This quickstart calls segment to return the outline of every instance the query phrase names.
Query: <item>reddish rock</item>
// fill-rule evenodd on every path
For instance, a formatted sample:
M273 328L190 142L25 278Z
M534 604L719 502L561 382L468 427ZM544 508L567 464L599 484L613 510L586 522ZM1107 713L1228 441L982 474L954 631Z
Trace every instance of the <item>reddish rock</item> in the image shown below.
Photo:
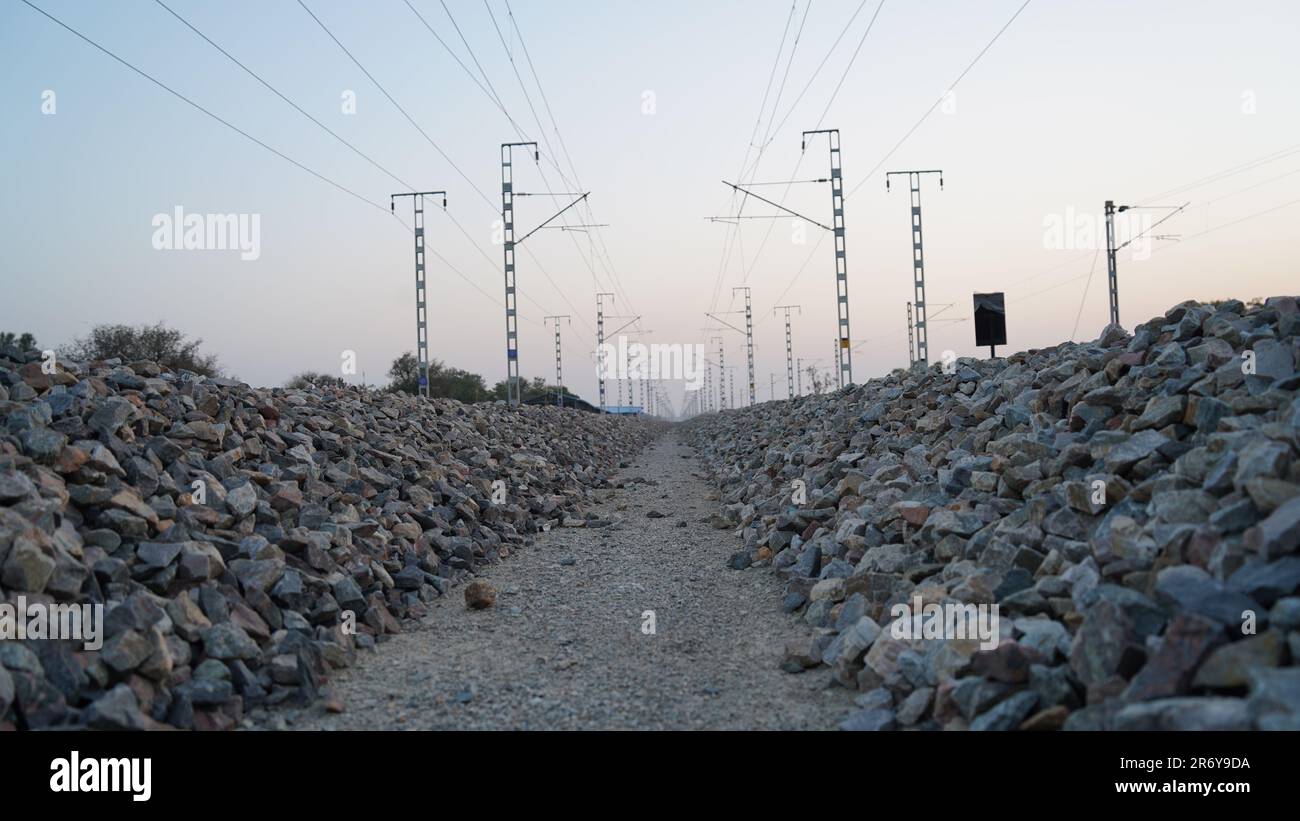
M995 681L1015 684L1027 682L1029 675L1029 669L1032 664L1040 664L1046 661L1039 653L1014 641L1001 641L997 647L991 650L976 652L971 658L971 668L973 673Z
M475 580L467 585L464 592L466 606L471 609L485 609L494 605L497 593L493 587L483 580Z
M1160 646L1134 678L1124 694L1126 701L1143 701L1176 696L1188 692L1194 673L1208 655L1227 639L1222 624L1205 617L1190 613L1180 613L1170 621Z

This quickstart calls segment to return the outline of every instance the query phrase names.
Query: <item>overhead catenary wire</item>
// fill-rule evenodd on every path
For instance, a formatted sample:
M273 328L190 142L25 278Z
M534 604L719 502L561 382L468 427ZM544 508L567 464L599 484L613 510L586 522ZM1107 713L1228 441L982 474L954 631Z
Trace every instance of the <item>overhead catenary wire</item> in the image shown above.
M415 190L411 184L399 177L313 116L220 45L161 0L154 1L198 36L274 94L343 145L408 190ZM502 304L456 268L434 249L426 249L474 287L498 305ZM481 254L482 250L455 217L448 213L447 215L461 232ZM410 230L404 221L398 220ZM527 321L534 322L530 317Z
M547 148L546 154L552 156L559 156L552 148L548 137L522 77L514 63L514 58L489 3L485 0L484 4L492 21L494 28L511 64L512 70L538 127L543 142ZM594 238L591 243L592 258L599 262L605 270L613 291L621 291L621 295L628 305L632 304L629 296L608 255L608 249L604 241L603 235L598 228L594 231ZM511 23L515 33L519 35L520 45L529 64L532 74L552 122L557 138L566 157L568 157L567 149L563 144L563 140L555 123L553 115L549 109L549 103L545 97L545 93L528 54L526 45L511 12L510 13ZM583 252L581 245L570 233L575 248L592 275L593 283L596 291L600 291L602 287L592 263ZM580 188L581 184L577 179L576 168L569 157L568 161L575 180L570 180L561 167L548 157L548 161L558 172L562 181L566 184ZM513 118L509 116L496 91L484 72L484 78L498 104L522 138L522 131ZM600 224L595 217L589 202L584 202L588 217L587 222L593 224ZM566 300L571 309L578 313L580 320L590 328L590 324L586 319L586 312L579 312ZM545 187L550 191L552 190L544 172L539 168L539 174L542 178ZM526 248L525 252L541 267L532 251ZM603 251L603 257L596 251L595 244L599 241ZM475 62L482 73L482 67L474 56ZM568 220L566 216L563 221L568 225ZM507 11L511 11L507 2Z
M407 6L422 24L437 41L452 57L467 75L500 111L507 119L521 140L527 140L527 134L509 113L492 83L482 67L451 12L443 2L443 7L466 48L472 60L482 76L481 82L429 23L409 1L405 0ZM549 273L532 252L530 247L525 251L565 300L571 310L577 310L563 294ZM583 313L578 313L580 321L594 334L595 332ZM595 278L595 270L588 261L587 266L592 269L593 281ZM549 189L549 184L543 175L543 181ZM582 254L580 245L577 250ZM557 196L553 191L552 196Z
M939 97L898 141L845 196L846 199L851 198L893 155L916 131L942 103L948 95L987 53L1025 9L1032 0L1026 1L1017 9L992 38Z
M564 140L526 43L509 2L504 0L511 28L517 38L527 66L535 84L560 149L559 154L554 151L547 136L520 76L515 72L533 113L543 140L551 153L558 158L562 154L573 176L571 183L557 163L553 163L562 180L567 184L582 188L580 177ZM607 255L603 258L597 256L593 245L593 254L605 268L607 276L616 291L621 291L626 305L635 308L621 280L609 259L602 232L596 228L595 235ZM599 225L589 201L584 201L588 222ZM583 254L583 258L591 270L594 284L599 291L600 285L594 269ZM582 255L581 245L572 237L576 249ZM485 4L491 16L490 4L485 0ZM514 69L513 55L510 61ZM493 15L494 28L497 23Z
M493 202L486 194L455 162L428 133L339 39L333 32L306 4L303 0L297 0L299 4L324 32L387 99L436 151L479 196L493 213L498 213ZM572 304L550 275L539 265L545 276L561 297L572 308ZM455 218L448 215L466 237L470 236Z
M1096 263L1100 255L1101 250L1099 247L1094 254L1092 265L1089 271L1087 280L1080 302L1070 339L1074 339L1077 334L1078 327L1080 323L1087 296L1096 266Z
M344 53L384 96L423 137L435 150L483 200L492 210L496 210L494 203L452 159L428 133L388 91L334 34L331 30L306 4L303 0L297 0L298 4L307 12L322 30Z
M852 56L846 65L836 86L815 125L814 130L821 128L823 123L859 55L867 39L873 30L886 0L880 0L859 41ZM769 225L749 267L745 270L743 282L748 282L775 227L775 223ZM790 192L791 185L787 185L779 202L783 205ZM805 155L802 151L792 174L797 174ZM760 321L765 321L768 314L764 314Z
M382 204L368 198L296 160L225 119L131 63L34 4L28 0L20 1L122 65L216 121L275 155L324 182L356 199L385 213L392 214Z
M777 53L774 58L755 122L745 153L736 176L737 180L744 180L750 155L755 148L754 144L762 124L773 82L783 53L797 5L793 1L786 19ZM721 291L727 265L736 242L736 236L740 233L738 225L725 231L723 245L717 273L709 304L709 311L715 310ZM729 210L738 214L743 210L743 201L736 207L736 194L733 190L729 200L733 207ZM724 209L719 207L714 210L720 212ZM757 162L753 171L757 172Z

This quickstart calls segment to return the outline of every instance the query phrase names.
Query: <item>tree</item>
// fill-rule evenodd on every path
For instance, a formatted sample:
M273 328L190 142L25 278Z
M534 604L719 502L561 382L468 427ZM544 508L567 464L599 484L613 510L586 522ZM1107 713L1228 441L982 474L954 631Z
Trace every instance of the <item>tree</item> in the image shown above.
M341 388L346 386L345 381L340 377L312 371L305 371L294 376L286 382L285 387L291 389L304 389L314 385L318 387L334 387Z
M21 351L27 351L37 348L37 343L33 334L25 332L17 336L11 332L0 332L0 349L14 347Z
M813 394L821 394L826 387L821 374L815 367L810 365L805 369L811 381Z
M561 386L548 385L544 377L535 377L531 380L524 378L520 378L520 400L524 401L542 396L554 397L557 391L568 393L567 389ZM508 397L508 386L506 380L501 380L493 386L490 398L494 400L506 401Z
M103 324L93 327L88 334L60 350L61 357L82 362L117 358L127 363L144 360L153 362L176 371L183 370L210 377L221 376L221 371L216 356L200 353L201 339L190 340L179 330L166 327L163 322L152 325L130 326L122 324Z
M457 368L449 367L438 360L431 360L428 371L429 395L436 398L449 398L468 403L478 402L490 397L482 376ZM390 383L387 389L392 392L419 393L419 364L414 354L408 351L394 360L388 373Z
M434 397L449 398L468 403L478 402L485 398L487 389L482 376L457 368L447 367L435 359L430 365L429 378L430 395Z
M419 394L418 362L413 352L407 351L394 360L388 372L390 383L387 389L391 392L400 392L414 394Z

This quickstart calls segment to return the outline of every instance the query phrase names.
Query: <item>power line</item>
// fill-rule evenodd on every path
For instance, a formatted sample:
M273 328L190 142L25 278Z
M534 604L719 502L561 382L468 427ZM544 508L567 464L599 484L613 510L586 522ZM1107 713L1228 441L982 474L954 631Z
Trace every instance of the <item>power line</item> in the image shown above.
M854 52L824 109L818 121L819 126L824 120L843 85L867 38L871 32L878 16L884 5L884 0L881 0Z
M413 186L400 178L303 109L242 62L236 58L161 0L154 1L197 35L290 106L338 141L392 179L408 189L413 190Z
M1087 296L1095 269L1097 260L1100 254L1100 247L1094 254L1092 266L1089 271L1088 277L1076 316L1076 320L1070 337L1071 341L1075 338Z
M241 61L160 0L155 2L202 39L255 79L266 88L317 126L376 168L409 190L414 190L413 186L393 173L348 141L329 128L276 88ZM448 213L447 215L466 238L482 254L482 250L455 217ZM492 299L491 295L458 270L458 274L488 298ZM446 260L434 252L439 259Z
M112 59L235 132L289 163L354 198L383 212L382 205L329 178L271 146L223 118L139 68L92 39L27 0L21 0L28 6ZM492 296L435 250L429 249L431 253L457 275L490 300L499 304ZM413 231L412 227L394 217L407 231Z
M577 180L577 175L576 168L568 154L567 149L564 145L553 115L550 110L549 105L543 88L532 64L526 45L518 28L517 22L514 19L513 14L508 3L506 5L515 33L519 35L519 42L529 66L551 120L557 139L561 144L562 149L574 175L574 181L570 181L565 174L562 168L548 157L548 160L558 173L562 181L571 186L581 188L580 181ZM512 71L514 74L531 112L539 130L541 138L546 145L548 154L559 156L552 147L533 102L522 77L519 72L512 55L490 5L484 0L484 4L489 14L494 28L511 64ZM623 290L622 295L626 303L631 305L631 301L627 294L626 290L613 270L611 265L607 263L607 259L601 259L595 250L595 243L592 241L592 254L593 258L598 260L605 266L607 275L613 287L617 290ZM594 267L583 252L581 246L576 237L570 235L570 238L583 261L590 271L596 291L600 290L600 283ZM590 204L584 201L589 217L588 221L593 224L597 224L598 220L595 218L594 213L591 209ZM539 173L548 192L554 193L544 172L539 168ZM571 303L569 303L566 296L565 301L569 304L570 308L578 314L582 322L590 327L583 314L576 309ZM603 235L596 229L596 238L600 240L603 248L604 246ZM531 250L526 248L526 250L536 263L537 261ZM569 224L567 215L562 220L565 225ZM515 125L517 133L520 130L511 117L512 125ZM609 256L606 248L606 258ZM495 93L494 87L492 92ZM499 94L497 98L499 101Z
M493 212L497 213L495 207L490 199L446 153L418 123L409 113L365 67L302 0L298 0L299 4L328 36L404 117L454 170L459 174L484 201ZM546 274L548 280L564 300L573 308L567 297L550 276ZM472 238L456 219L449 216L462 233L473 242Z
M354 198L383 212L382 205L329 178L271 146L223 118L134 65L47 12L27 0L21 0L28 6L122 65L230 129L293 165Z
M379 90L436 151L474 190L495 213L495 207L492 201L473 181L446 153L415 120L392 96L378 80L374 77L306 4L303 0L297 0L299 4L328 36Z
M862 49L883 7L885 0L880 0L850 60L846 66L834 90L816 124L814 129L820 129L824 120ZM769 225L751 263L744 273L743 282L747 282L758 262L759 258L775 227L774 223ZM783 205L790 191L791 186L787 185L780 201ZM802 151L793 174L797 174L803 160Z
M464 36L446 4L442 3L444 9L483 78L487 83L487 87L479 80L413 5L409 0L404 0L406 5L429 32L465 72L469 77L489 98L507 118L520 134L521 138L525 136L506 110L495 90Z
M941 103L945 100L947 96L973 68L991 48L1031 2L1031 0L1026 0L998 31L993 37L948 87L944 92L876 165L872 167L865 177L848 192L845 198L851 198L856 191L869 180L925 121Z
M436 32L428 22L408 0L404 0L407 6L428 31L451 56L470 78L498 108L507 119L515 130L520 139L526 139L527 136L519 125L509 113L482 67L460 28L454 17L443 2L443 7L475 64L483 78L483 82L479 81L459 57ZM572 305L546 270L529 248L526 250L533 261L537 263L538 267L569 306L573 309ZM594 333L587 321L579 314L580 320ZM587 262L588 267L592 270L593 280L595 280L595 269ZM550 192L549 184L543 173L543 181ZM468 233L461 228L462 232L468 237ZM486 255L479 247L480 253ZM581 256L581 248L578 247L579 252Z
M775 75L784 49L797 4L793 1L784 26L780 43L772 65L756 119L745 153L736 176L737 181L744 182L745 171L763 120ZM740 232L738 224L734 229L728 228L724 235L722 254L709 306L710 311L715 311L722 287L726 266L736 242L736 237ZM744 200L736 208L736 195L733 190L730 199L733 208L728 209L738 214L743 210ZM758 160L752 170L756 174ZM722 207L715 210L721 213ZM761 161L761 147L759 158Z
M1182 237L1181 242L1195 238L1263 216L1294 205L1300 202L1300 197L1280 204L1216 226ZM1157 247L1152 253L1163 249ZM1174 246L1163 246L1165 248Z
M568 164L577 188L583 188L580 177L568 149L553 112L519 25L508 0L504 0L511 26L517 36L531 75L536 85L562 153ZM595 237L599 241L604 252L604 257L598 256L592 242L592 255L605 267L606 275L616 288L623 291L624 298L630 310L634 307L612 261L609 257L603 234L589 200L584 200L582 206L586 209L588 221L595 226ZM598 291L600 286L593 266L587 263L592 272L593 282ZM568 181L557 163L552 163L563 180ZM581 249L576 237L572 237L575 246L581 255Z
M1141 200L1138 204L1145 205L1156 200L1171 196L1236 175L1300 152L1300 142L1282 149L1219 172L1201 178L1192 182Z
M836 49L858 15L866 5L867 0L861 0L859 5L844 26L796 98L772 133L770 138L774 140L776 135L780 130L811 87L822 69Z
M513 73L514 73L531 111L535 121L541 133L539 135L550 151L550 145L539 118L526 89L521 76L514 64L513 58L510 54L508 46L506 45L504 37L496 21L495 16L484 0L493 23L494 27L511 63ZM571 235L570 238L579 254L591 272L596 293L600 290L600 285L594 267L582 252L581 247L577 240L577 238ZM530 247L525 247L524 250L552 284L559 292L559 286L554 281L549 273L532 252ZM565 294L561 293L562 297L571 310L579 316L580 321L590 329L594 335L595 329L591 328L590 323L585 319L585 315L576 308ZM543 182L543 184L552 198L558 196L554 191L544 172L539 165L538 172ZM561 220L564 225L569 225L569 217L562 211L560 215ZM523 133L512 117L511 119L507 113L508 120L509 118L517 133ZM564 182L569 183L562 170L556 164L556 168ZM495 87L493 91L495 94Z
M505 4L512 29L518 37L520 46L546 111L562 153L573 176L573 182L569 181L562 168L548 157L548 161L556 170L561 180L573 187L581 189L582 185L574 163L560 132L548 99L536 70L512 9L507 0ZM513 70L527 101L549 153L559 159L559 155L552 147L525 85L515 66L513 58L507 50ZM625 303L633 307L625 289L613 270L596 252L594 241L591 245L592 258L598 260L605 267L607 276L614 290L622 290ZM599 291L601 287L594 265L587 259L576 236L570 236L571 241L591 273L594 291ZM588 215L587 221L593 225L599 225L589 201L585 200L579 205L579 214L584 206ZM538 168L548 191L552 190L544 173ZM484 0L495 28L496 21L486 0ZM598 226L595 230L597 236L603 242ZM564 219L564 225L570 225L567 215Z

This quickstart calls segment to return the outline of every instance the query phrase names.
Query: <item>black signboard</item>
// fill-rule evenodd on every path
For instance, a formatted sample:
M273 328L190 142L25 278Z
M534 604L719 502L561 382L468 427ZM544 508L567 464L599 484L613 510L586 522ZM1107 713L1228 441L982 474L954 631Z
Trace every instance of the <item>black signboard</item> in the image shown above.
M974 319L976 334L976 345L981 346L1007 345L1005 305L1004 292L974 294Z

